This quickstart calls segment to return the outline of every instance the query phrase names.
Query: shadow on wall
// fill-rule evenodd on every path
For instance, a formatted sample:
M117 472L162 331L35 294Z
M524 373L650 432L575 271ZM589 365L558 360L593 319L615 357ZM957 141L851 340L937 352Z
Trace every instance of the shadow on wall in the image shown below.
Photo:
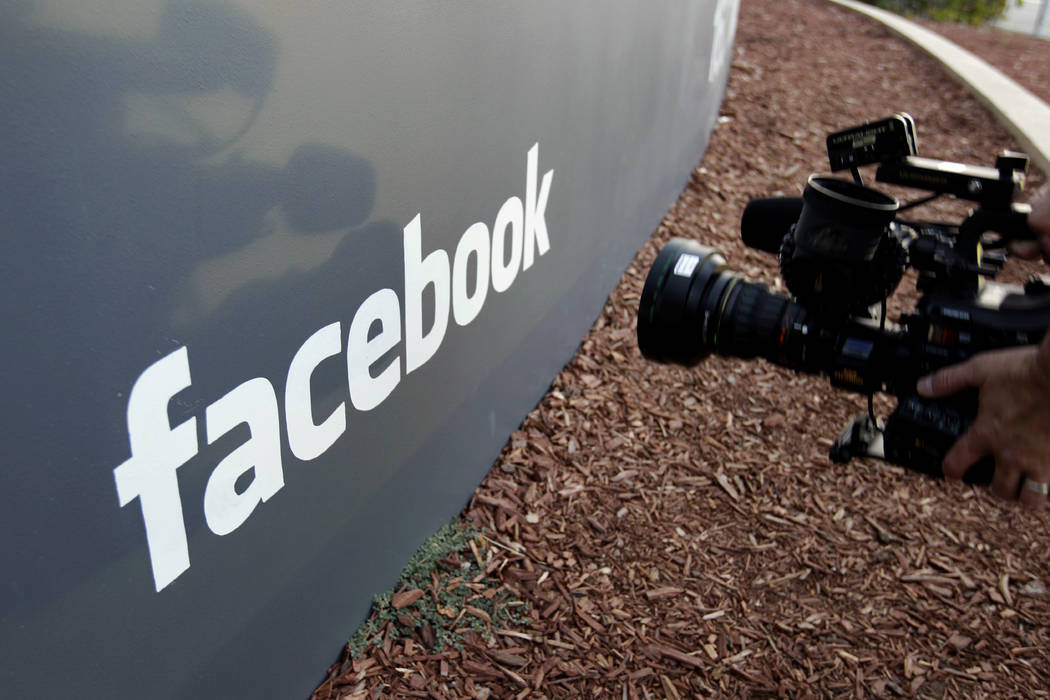
M4 384L10 405L22 407L21 447L8 445L4 523L32 523L33 527L6 528L15 541L4 549L0 569L19 572L9 604L24 611L61 592L73 580L116 555L114 540L141 547L141 522L129 530L106 533L119 527L110 470L126 457L125 394L131 382L150 362L182 345L218 348L193 379L281 376L293 349L329 319L334 299L347 298L346 309L380 286L397 285L402 253L401 230L388 222L366 224L376 197L376 177L372 163L348 151L318 143L301 143L282 166L248 159L236 151L240 139L256 125L275 80L280 50L275 37L232 4L191 0L127 5L128 18L82 5L58 5L40 0L15 0L0 7L0 101L0 222L0 275L8 290L0 301L0 320L22 341L5 346ZM176 399L170 408L172 425L185 420L201 407ZM187 469L183 488L200 489L207 474ZM79 516L87 527L69 542L68 519ZM338 389L318 398L318 411L339 403ZM56 493L46 504L17 494ZM28 552L61 553L62 562ZM68 497L77 482L82 490L74 503ZM63 440L54 440L54 425L63 425ZM256 367L242 368L249 355ZM328 306L310 309L318 298Z

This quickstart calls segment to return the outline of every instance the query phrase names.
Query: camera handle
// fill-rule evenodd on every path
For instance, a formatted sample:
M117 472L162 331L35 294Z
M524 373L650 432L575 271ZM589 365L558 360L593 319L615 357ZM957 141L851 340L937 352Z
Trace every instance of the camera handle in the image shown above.
M1006 209L982 207L972 212L959 226L953 241L947 241L935 236L916 240L909 246L910 265L925 272L919 281L920 291L930 287L942 289L949 288L957 295L976 297L981 287L981 279L994 277L1005 260L1005 253L984 253L991 250L1005 248L1010 241L1035 239L1027 223L1032 206L1022 203L1012 203Z
M968 428L976 411L976 392L964 392L948 402L924 399L916 395L904 396L885 424L867 414L858 415L846 427L832 447L829 456L833 462L846 464L854 457L872 457L935 477L943 477L941 466L944 456L953 444ZM994 462L986 457L973 466L962 479L968 484L989 484L994 470Z
M980 208L970 214L960 225L958 245L967 251L975 250L978 243L985 249L1003 248L1009 242L1015 240L1034 240L1034 236L1028 224L1028 219L1031 212L1031 204L1014 202L1008 209L1002 210L998 209ZM991 238L983 235L990 232L996 234Z

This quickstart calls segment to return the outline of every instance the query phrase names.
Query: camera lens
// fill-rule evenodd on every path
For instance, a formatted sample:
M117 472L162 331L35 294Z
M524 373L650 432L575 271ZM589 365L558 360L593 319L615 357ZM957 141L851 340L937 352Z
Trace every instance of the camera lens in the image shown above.
M744 358L760 356L786 366L800 366L805 357L806 311L786 296L770 291L766 285L752 282L729 269L723 254L688 239L675 238L663 248L650 270L640 299L637 331L640 350L649 359L692 366L712 352Z

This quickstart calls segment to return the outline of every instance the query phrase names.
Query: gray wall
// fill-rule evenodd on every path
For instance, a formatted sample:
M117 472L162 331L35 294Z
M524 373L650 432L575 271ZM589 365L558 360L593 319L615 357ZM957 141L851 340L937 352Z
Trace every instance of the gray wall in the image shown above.
M294 697L307 694L379 590L387 589L420 541L460 509L512 432L572 353L630 258L676 197L705 148L725 86L737 0L563 2L403 2L244 0L0 0L0 252L4 473L0 501L0 697Z

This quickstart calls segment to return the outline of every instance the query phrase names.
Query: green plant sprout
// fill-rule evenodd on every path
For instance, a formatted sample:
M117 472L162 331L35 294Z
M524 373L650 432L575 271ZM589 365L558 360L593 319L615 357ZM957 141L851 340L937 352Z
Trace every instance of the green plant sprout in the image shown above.
M393 640L415 636L434 654L450 648L463 649L464 635L473 632L486 641L491 641L493 628L524 624L529 604L517 598L516 593L485 575L489 549L483 531L459 519L453 519L426 540L412 556L401 573L394 589L374 596L370 616L349 639L350 655L358 659L371 646L382 646L387 632Z

